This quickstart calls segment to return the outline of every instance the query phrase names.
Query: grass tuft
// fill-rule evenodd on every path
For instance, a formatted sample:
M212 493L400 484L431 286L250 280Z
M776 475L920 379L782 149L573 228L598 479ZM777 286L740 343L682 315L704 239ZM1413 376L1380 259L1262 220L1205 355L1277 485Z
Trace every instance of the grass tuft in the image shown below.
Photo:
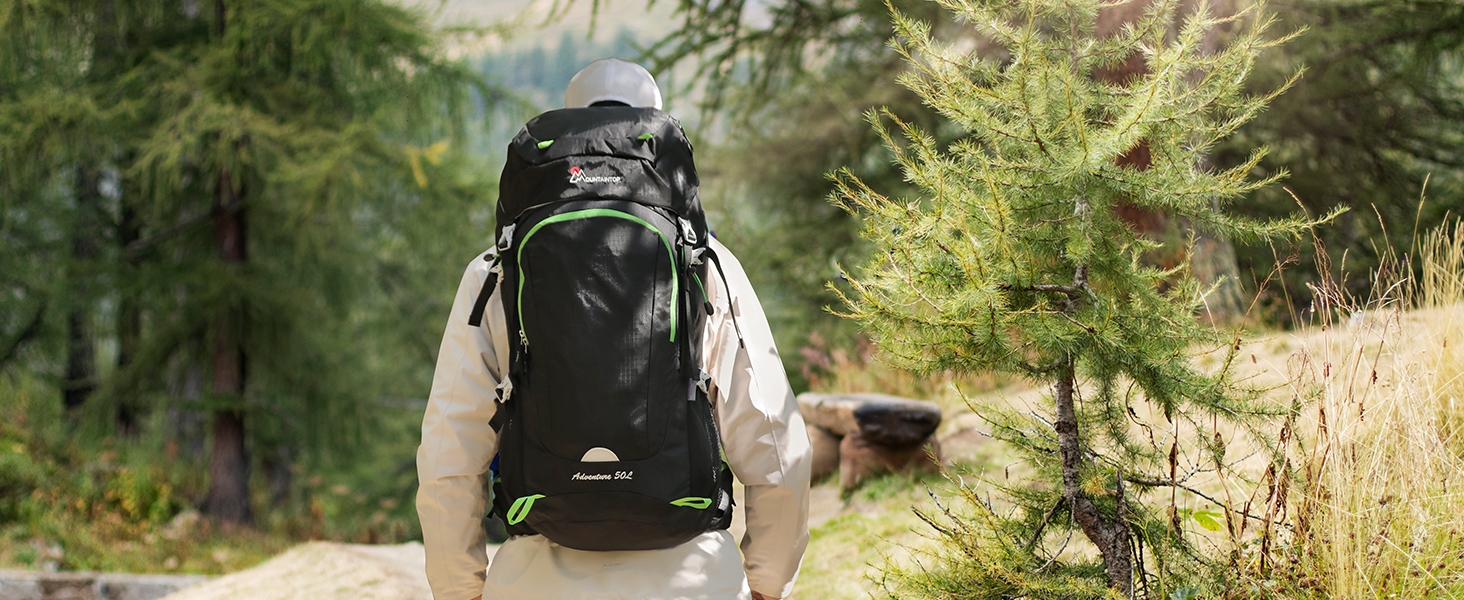
M1298 353L1298 383L1316 395L1300 424L1299 452L1291 519L1295 526L1291 545L1283 550L1292 575L1325 597L1337 599L1390 598L1464 598L1464 447L1461 374L1461 326L1464 322L1464 226L1436 232L1421 245L1422 279L1399 286L1376 286L1393 292L1377 294L1365 304L1352 304L1335 292L1319 294L1317 330Z

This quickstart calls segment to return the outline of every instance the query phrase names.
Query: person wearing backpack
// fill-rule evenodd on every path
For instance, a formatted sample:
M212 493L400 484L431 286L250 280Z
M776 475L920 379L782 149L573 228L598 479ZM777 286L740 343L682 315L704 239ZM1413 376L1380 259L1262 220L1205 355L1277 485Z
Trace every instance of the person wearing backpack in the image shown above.
M635 63L602 58L573 77L566 91L566 108L531 119L511 144L500 185L495 247L471 261L458 288L440 349L417 459L420 486L416 502L422 525L428 578L435 600L653 600L776 600L790 594L806 547L811 445L762 309L741 265L706 227L690 145L676 121L661 110L661 97L652 75ZM506 523L510 537L488 561L482 519L490 510ZM746 532L739 544L726 529L733 516L732 475L744 484Z

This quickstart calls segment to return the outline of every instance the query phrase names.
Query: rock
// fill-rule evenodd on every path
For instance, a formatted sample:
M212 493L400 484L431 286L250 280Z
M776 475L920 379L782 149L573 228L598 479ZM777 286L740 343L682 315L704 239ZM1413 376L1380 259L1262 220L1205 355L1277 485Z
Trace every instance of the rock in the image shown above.
M864 479L877 474L910 470L939 470L939 442L931 435L923 444L895 446L873 443L856 434L844 437L839 446L840 460L840 487L846 493L853 491ZM936 458L932 460L932 452Z
M879 394L849 394L833 395L806 393L798 397L800 408L806 420L827 430L834 435L840 437L858 433L870 442L893 446L903 446L921 443L936 431L941 421L941 409L936 403Z
M853 490L866 477L879 473L938 466L939 446L934 435L941 422L941 408L934 403L879 394L851 394L833 395L806 393L797 398L806 423L813 450L813 478L817 479L831 472L836 464L840 472L840 486L846 493ZM927 453L927 446L936 454L936 460L932 461Z
M809 423L806 427L811 444L813 457L812 461L811 480L816 481L821 480L839 468L840 460L840 447L841 437L833 434L823 427Z
M157 600L177 591L208 581L210 577L193 575L140 575L82 572L64 572L60 573L16 571L0 571L0 600Z

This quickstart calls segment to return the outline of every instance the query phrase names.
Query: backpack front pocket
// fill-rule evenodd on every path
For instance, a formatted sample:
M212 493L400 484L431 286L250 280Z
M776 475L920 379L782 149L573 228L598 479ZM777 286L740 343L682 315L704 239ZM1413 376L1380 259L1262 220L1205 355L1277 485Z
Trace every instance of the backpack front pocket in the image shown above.
M515 294L520 316L520 340L531 359L524 399L526 434L559 458L578 460L587 456L613 456L621 460L639 460L654 454L664 440L667 417L652 401L676 383L679 274L676 267L674 226L653 210L624 201L566 203L550 214L523 223L527 229L514 249L519 275Z

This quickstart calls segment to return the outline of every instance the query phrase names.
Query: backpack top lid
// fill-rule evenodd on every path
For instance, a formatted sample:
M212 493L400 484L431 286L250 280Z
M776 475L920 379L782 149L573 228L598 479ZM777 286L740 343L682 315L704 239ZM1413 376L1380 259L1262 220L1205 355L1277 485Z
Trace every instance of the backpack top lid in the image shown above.
M640 107L601 106L552 110L530 120L510 143L501 181L496 223L500 229L531 208L554 202L597 199L627 200L651 206L665 207L702 225L704 219L697 195L698 181L690 145L677 121L663 110Z

